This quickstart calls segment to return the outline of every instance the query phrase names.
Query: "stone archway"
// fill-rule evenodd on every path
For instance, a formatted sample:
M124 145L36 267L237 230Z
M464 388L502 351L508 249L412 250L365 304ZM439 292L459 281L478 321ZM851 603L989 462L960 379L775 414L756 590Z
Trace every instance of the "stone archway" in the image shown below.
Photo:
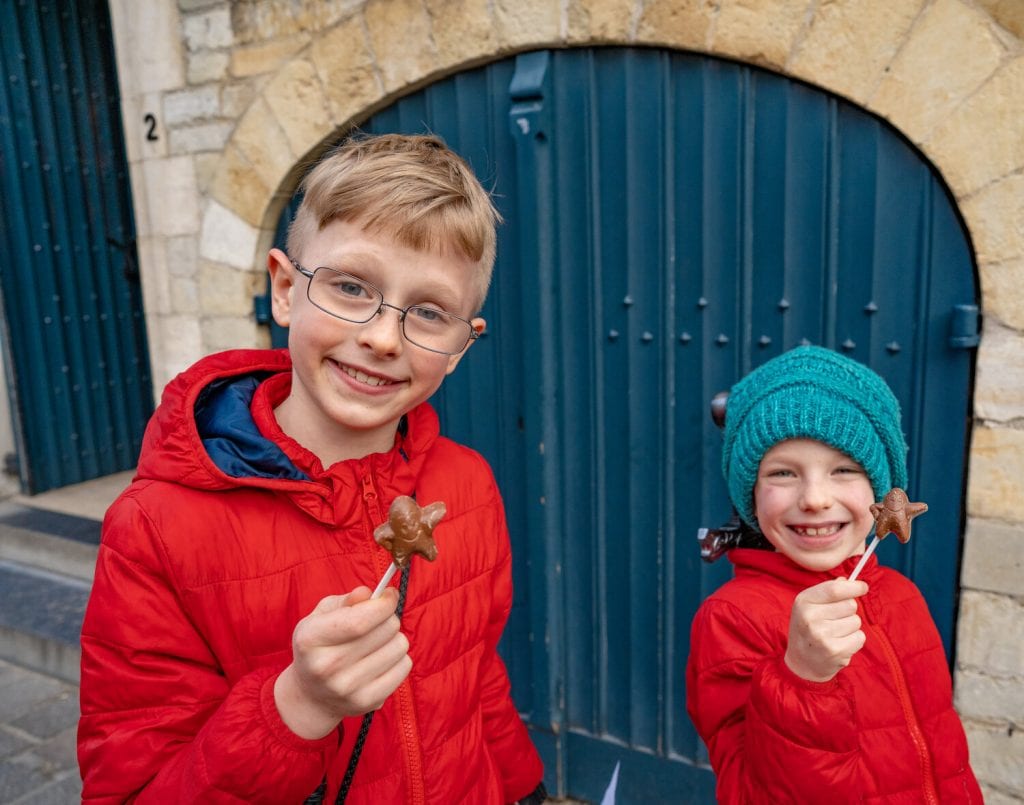
M211 204L203 222L222 224L225 214L261 231L275 219L295 167L334 133L401 94L468 65L533 48L610 44L686 49L757 64L836 93L885 118L919 148L944 177L962 211L974 242L984 285L1003 282L986 267L1021 256L1020 232L1004 231L985 213L1023 196L1024 145L1013 122L1021 116L1024 58L998 36L990 17L959 0L943 0L925 8L923 0L889 4L867 16L842 4L828 4L806 23L806 3L777 0L754 9L727 3L719 11L674 0L572 0L564 10L545 0L505 3L375 0L325 32L272 76L238 122L210 187ZM220 255L203 253L216 262Z

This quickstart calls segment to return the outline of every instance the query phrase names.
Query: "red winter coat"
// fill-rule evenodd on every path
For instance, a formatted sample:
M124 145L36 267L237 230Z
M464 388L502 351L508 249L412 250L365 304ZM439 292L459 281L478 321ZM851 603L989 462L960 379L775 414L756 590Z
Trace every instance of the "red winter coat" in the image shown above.
M292 629L325 596L377 584L391 558L371 537L395 496L415 493L421 504L443 499L448 513L434 532L440 555L433 564L414 557L402 620L414 665L410 675L374 716L347 803L496 803L517 801L541 782L542 765L510 697L507 671L495 650L512 602L510 552L502 504L491 471L481 456L438 435L438 419L427 403L412 410L392 451L321 468L317 458L280 432L271 410L289 393L290 367L286 351L239 351L210 356L171 382L147 429L136 478L106 514L92 593L83 625L79 754L86 801L302 803L328 775L327 803L334 801L361 719L346 719L338 730L315 742L297 737L280 719L273 700L274 679L290 662Z
M722 803L957 803L983 803L981 792L969 765L965 734L952 704L951 681L942 644L922 596L910 580L870 559L860 576L871 588L857 603L867 643L833 679L822 684L798 678L784 663L792 603L798 592L830 578L850 575L856 557L826 573L803 569L781 554L763 550L735 549L729 553L736 576L705 601L693 622L687 676L687 708L707 747L717 778L717 796Z

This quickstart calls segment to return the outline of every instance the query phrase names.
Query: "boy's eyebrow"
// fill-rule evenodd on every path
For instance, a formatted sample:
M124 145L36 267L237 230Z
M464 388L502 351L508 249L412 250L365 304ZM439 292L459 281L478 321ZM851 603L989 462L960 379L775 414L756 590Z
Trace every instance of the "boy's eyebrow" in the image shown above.
M456 312L461 303L457 293L451 287L433 282L430 282L417 287L413 296L417 298L409 303L417 305L421 302L430 301L437 303L448 312Z
M387 262L371 252L358 251L336 256L327 261L318 262L316 267L326 267L347 272L365 265L374 271L384 271L390 266ZM461 304L458 293L448 285L426 280L424 284L414 286L416 299L406 302L413 305L426 301L435 301L451 313ZM378 286L385 297L385 301L390 301L389 295L383 287L382 277L373 275L363 278ZM357 262L358 266L352 266L351 262Z
M799 464L798 460L791 458L770 457L772 458L763 458L759 465L758 470L777 468L791 468Z
M354 258L361 261L368 261L378 266L383 266L384 262L378 257L370 252L361 252L350 252L340 255L329 256L329 257L316 263L316 267L325 267L337 269L343 267Z

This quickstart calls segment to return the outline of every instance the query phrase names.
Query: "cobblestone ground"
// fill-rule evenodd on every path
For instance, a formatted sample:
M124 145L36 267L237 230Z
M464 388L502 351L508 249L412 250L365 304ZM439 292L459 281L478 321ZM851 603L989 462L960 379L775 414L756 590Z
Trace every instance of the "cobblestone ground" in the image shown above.
M77 686L0 661L0 804L65 805L81 801L81 786L75 751L75 738L79 709Z

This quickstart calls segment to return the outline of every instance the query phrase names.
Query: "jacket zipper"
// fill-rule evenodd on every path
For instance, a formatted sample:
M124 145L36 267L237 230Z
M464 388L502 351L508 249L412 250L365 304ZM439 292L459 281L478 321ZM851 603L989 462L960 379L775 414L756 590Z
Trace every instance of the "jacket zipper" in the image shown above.
M939 805L940 801L936 789L930 752L911 702L907 683L893 646L883 631L867 619L866 612L860 607L866 624L870 627L871 633L879 642L894 678L899 701L907 727L917 754L922 775L925 801L931 805Z
M422 805L425 801L422 767L421 750L415 728L415 716L412 704L411 686L407 678L395 692L405 747L406 766L410 791L409 802L413 805ZM386 520L371 474L367 471L362 478L362 496L367 509L371 514L373 523L380 523ZM387 567L380 567L380 561L374 561L379 573L383 574Z
M371 474L368 472L363 475L361 480L363 500L372 517L372 522L382 522L384 519L376 489Z
M406 678L396 692L407 751L407 769L409 777L409 801L415 805L422 805L425 801L424 783L422 773L422 764L421 749L415 727L415 715L413 709L410 681Z

